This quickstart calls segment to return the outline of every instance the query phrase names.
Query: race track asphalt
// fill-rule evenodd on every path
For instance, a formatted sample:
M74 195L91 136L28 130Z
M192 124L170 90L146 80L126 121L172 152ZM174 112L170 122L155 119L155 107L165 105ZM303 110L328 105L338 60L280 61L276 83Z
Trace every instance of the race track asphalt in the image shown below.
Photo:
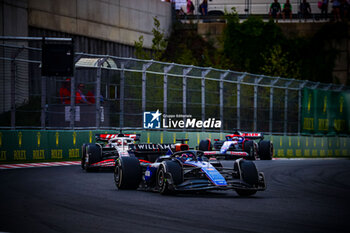
M299 232L349 232L350 226L350 160L344 159L332 159L330 160L289 160L259 161L255 162L259 170L265 173L268 187L266 191L260 192L250 198L241 198L233 191L210 192L202 194L184 194L172 196L163 196L157 193L141 191L118 191L114 184L112 172L105 172L86 173L77 166L0 170L0 231L5 232L159 232ZM225 160L225 166L232 166L232 162Z

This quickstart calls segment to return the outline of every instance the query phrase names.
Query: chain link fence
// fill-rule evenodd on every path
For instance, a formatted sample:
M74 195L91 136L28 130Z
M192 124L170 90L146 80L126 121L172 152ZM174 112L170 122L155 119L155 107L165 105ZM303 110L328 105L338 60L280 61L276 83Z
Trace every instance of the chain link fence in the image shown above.
M75 77L41 77L41 48L28 47L28 43L16 44L0 44L1 89L0 100L0 127L4 129L28 128L49 129L122 129L140 129L143 125L143 112L148 111L157 111L168 115L177 114L190 115L194 118L201 120L212 118L223 121L220 131L231 130L235 128L245 131L257 131L273 133L298 134L300 129L302 89L306 87L316 89L343 91L349 91L349 87L339 85L318 83L307 81L265 76L211 68L191 66L147 60L100 55L75 53ZM69 97L65 97L60 91L63 87L67 87L70 93ZM84 101L78 100L76 96L80 90L84 95Z

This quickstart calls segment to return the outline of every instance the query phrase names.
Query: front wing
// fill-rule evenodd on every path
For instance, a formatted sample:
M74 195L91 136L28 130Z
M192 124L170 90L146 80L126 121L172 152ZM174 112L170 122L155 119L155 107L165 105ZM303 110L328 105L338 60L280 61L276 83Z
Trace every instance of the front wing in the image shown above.
M166 177L168 181L169 186L175 191L194 191L217 190L248 190L265 191L266 187L265 177L263 172L258 173L259 177L259 181L257 185L253 185L249 184L238 178L232 178L232 169L224 168L220 168L220 172L223 177L225 177L226 185L221 185L213 183L207 175L207 178L194 177L186 180L180 184L174 185L172 181L172 177L170 173L166 173ZM191 169L201 169L196 167Z
M115 165L115 159L106 159L101 161L88 165L91 167L114 167Z
M209 180L199 179L187 180L182 183L178 185L172 185L174 191L195 191L216 190L249 190L264 191L266 188L265 178L264 173L260 172L259 175L259 185L257 186L253 186L239 179L235 179L227 182L227 185L215 185L211 182Z

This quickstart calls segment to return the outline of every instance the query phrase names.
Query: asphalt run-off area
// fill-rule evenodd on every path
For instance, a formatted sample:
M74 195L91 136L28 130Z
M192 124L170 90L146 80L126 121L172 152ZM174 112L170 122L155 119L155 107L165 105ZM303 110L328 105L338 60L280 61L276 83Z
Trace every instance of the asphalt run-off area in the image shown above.
M20 169L0 169L0 231L5 232L163 232L316 232L347 232L350 228L350 197L350 159L311 159L309 160L289 160L255 161L258 170L265 173L267 184L267 190L248 198L242 198L233 191L215 191L203 193L180 194L167 196L152 192L127 190L117 190L113 180L113 172L105 171L87 173L77 165L65 166L43 167ZM233 161L222 161L225 167L232 167Z

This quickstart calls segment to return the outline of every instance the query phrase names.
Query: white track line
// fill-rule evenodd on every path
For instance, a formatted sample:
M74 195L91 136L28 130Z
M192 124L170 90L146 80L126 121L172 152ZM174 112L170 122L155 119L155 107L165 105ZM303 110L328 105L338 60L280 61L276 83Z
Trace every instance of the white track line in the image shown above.
M80 161L66 161L62 162L49 162L37 163L13 164L0 164L0 169L11 169L24 168L43 167L63 166L75 165L79 165L80 163Z

